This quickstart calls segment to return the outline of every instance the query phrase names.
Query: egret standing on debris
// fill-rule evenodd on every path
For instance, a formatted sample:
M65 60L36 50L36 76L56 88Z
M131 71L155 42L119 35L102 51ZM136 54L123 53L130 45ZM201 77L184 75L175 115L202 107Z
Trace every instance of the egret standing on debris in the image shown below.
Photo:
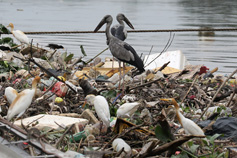
M6 87L8 88L5 88L4 98L8 101L10 105L11 105L11 104L14 100L18 94L18 93L15 89L11 87Z
M180 123L184 129L186 134L194 135L205 136L204 132L203 131L196 123L189 119L184 117L179 110L179 106L174 98L170 98L166 99L159 99L165 101L166 101L174 105L175 106L177 118Z
M118 19L116 20L120 23L116 25L114 25L111 29L111 34L119 39L123 41L127 38L127 31L126 29L123 21L125 21L130 28L134 29L134 28L130 21L126 18L124 14L120 13L119 13L116 18Z
M135 102L133 103L125 103L118 108L117 113L117 117L128 117L128 118L132 116L138 108L140 104L139 102Z
M107 127L109 127L110 123L110 112L108 103L106 99L105 98L105 97L98 95L96 96L92 94L86 96L84 105L85 105L87 101L90 105L94 105L95 109L96 112L98 116Z
M29 38L24 34L25 33L19 30L15 30L14 32L14 26L11 22L8 26L9 27L11 27L11 32L16 39L23 45L23 44L27 44L28 46L29 42Z
M106 15L100 22L96 28L95 28L94 32L97 32L106 22L106 32L107 42L109 46L109 48L113 56L119 60L120 77L121 79L121 61L124 62L128 63L136 67L139 71L141 73L145 71L143 62L137 54L135 50L130 45L123 41L115 37L111 34L110 29L113 19L111 15ZM123 67L125 70L124 64L123 62Z
M40 77L38 76L36 76L33 81L32 84L32 89L28 89L24 90L18 94L10 106L7 115L7 120L10 121L16 114L17 116L17 118L24 114L24 113L26 110L31 104L34 96L36 92L37 86L37 85L40 81Z

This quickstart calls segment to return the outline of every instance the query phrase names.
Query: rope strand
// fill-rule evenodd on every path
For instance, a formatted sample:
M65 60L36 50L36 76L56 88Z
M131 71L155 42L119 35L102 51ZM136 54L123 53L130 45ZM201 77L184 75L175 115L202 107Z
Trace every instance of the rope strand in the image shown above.
M135 33L139 33L154 32L188 32L205 31L237 31L237 28L221 28L213 29L209 29L203 28L205 29L170 29L154 30L128 30L127 32ZM26 34L74 34L91 33L96 33L93 31L41 31L37 32L23 32ZM99 32L95 32L98 33L105 33L105 31L97 31Z

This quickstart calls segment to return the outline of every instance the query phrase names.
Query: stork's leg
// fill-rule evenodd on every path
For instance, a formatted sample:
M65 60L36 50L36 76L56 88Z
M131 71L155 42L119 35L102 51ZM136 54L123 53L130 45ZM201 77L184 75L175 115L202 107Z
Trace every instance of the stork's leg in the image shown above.
M123 80L122 87L122 94L123 94L125 86L124 78L125 76L125 63L123 61L123 73L122 82Z
M114 57L113 55L112 62L112 71L114 71Z
M120 91L121 81L121 61L117 61L119 62L119 89Z

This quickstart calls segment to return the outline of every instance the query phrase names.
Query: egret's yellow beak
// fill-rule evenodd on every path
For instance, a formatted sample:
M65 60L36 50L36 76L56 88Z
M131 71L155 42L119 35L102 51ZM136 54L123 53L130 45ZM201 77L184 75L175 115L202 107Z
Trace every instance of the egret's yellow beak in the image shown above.
M83 105L82 106L83 109L87 103L87 101L85 100Z
M6 101L7 101L7 97L5 95L3 96Z
M159 100L166 101L170 101L170 99L162 98Z

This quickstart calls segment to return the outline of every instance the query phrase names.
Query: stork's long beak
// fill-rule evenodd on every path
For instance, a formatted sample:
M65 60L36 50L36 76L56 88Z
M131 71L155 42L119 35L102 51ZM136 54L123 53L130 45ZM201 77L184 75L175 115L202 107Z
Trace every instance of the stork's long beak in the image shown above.
M106 23L104 17L97 26L94 31L95 32L96 32Z
M134 28L130 21L124 16L124 20L128 26L132 29L134 29Z

